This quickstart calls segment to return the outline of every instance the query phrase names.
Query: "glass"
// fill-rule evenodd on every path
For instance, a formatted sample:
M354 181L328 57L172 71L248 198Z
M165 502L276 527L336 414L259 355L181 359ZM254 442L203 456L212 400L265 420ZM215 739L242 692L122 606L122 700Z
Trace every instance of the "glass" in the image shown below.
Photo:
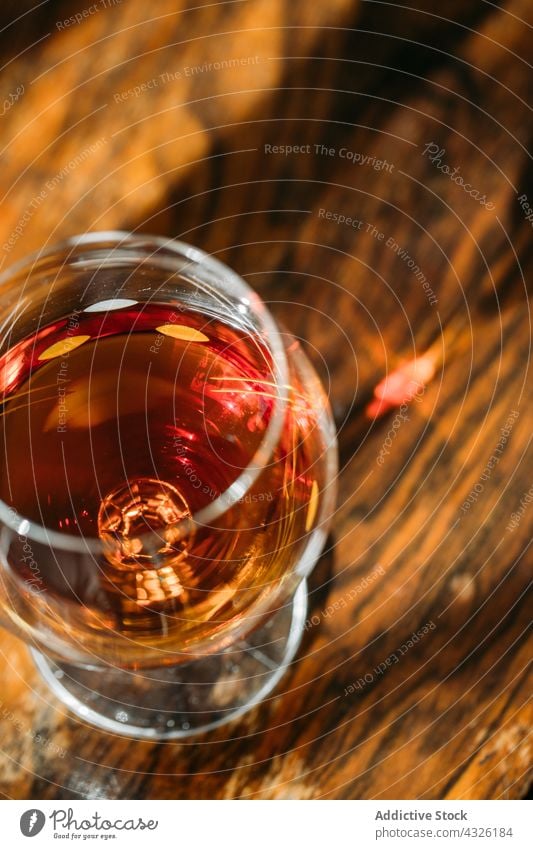
M297 652L306 616L306 580L324 544L334 503L337 462L336 438L326 394L297 340L276 325L263 302L236 273L201 251L177 241L108 231L77 237L24 260L2 274L0 381L2 407L0 441L0 606L6 625L31 645L37 667L60 700L85 721L120 734L157 739L185 737L217 726L247 711L273 689Z

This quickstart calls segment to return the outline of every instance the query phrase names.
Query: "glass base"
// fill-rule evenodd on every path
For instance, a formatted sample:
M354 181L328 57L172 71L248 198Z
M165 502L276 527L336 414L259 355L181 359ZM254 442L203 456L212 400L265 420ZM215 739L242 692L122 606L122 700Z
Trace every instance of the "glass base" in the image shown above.
M38 669L59 700L83 720L105 730L127 736L154 740L184 738L213 729L242 715L262 700L274 689L297 652L302 637L307 609L307 585L303 579L291 601L277 611L266 623L243 640L223 651L179 666L131 672L108 667L82 667L52 660L36 650L31 650Z

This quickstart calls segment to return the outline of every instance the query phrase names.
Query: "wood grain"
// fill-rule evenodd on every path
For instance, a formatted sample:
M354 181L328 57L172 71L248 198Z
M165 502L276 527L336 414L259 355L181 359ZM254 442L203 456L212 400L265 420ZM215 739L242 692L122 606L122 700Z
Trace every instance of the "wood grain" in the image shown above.
M526 0L510 0L502 5L451 3L445 9L427 1L408 14L384 4L332 0L325 4L255 0L186 11L186 5L163 1L151 22L143 4L130 1L59 32L54 23L83 8L79 3L52 7L44 26L50 37L12 62L4 72L5 92L23 80L28 92L3 117L0 224L3 245L46 182L100 138L106 141L50 190L4 257L4 266L27 251L78 231L114 227L179 236L227 261L261 293L279 319L300 337L328 386L338 427L342 465L338 509L328 547L312 577L308 628L297 660L272 697L234 726L180 745L135 743L99 733L68 716L42 685L21 642L2 631L0 721L2 727L1 792L8 798L520 798L530 784L530 551L531 505L513 530L508 523L531 485L530 311L531 231L516 197L525 192L533 205L529 95L532 11ZM403 361L430 350L439 366L437 374L395 429L394 413L373 421L364 414L376 383ZM116 101L114 96L167 73L246 55L262 60L248 66L186 76ZM422 153L429 142L446 151L443 159L495 206L487 210ZM391 164L390 169L354 164L340 153L344 149ZM268 154L264 145L310 145L310 154ZM416 262L437 297L434 305L407 262ZM392 663L412 634L430 623L435 627ZM325 211L362 221L360 230L325 217ZM315 152L314 144L334 150L332 155ZM487 464L496 451L498 460L487 476ZM463 508L478 483L483 489Z

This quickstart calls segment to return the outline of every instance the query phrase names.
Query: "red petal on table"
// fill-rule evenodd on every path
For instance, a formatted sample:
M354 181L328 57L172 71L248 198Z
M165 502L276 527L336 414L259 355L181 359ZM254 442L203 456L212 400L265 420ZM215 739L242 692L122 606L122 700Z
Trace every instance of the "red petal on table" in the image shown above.
M370 419L375 419L385 414L395 407L396 405L385 402L383 399L374 397L365 408L365 416Z
M376 418L401 405L410 402L414 397L431 380L435 373L435 363L431 354L427 354L402 364L383 379L374 389L374 399L367 405L365 413L368 418Z

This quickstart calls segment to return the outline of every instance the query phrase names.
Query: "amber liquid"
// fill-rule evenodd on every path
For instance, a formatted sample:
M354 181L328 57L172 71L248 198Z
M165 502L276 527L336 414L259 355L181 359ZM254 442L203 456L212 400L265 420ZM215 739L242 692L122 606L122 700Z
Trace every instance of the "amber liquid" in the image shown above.
M191 519L225 492L249 465L264 438L273 414L275 395L270 357L256 336L211 316L173 305L136 305L109 312L82 312L55 322L15 345L0 360L1 413L0 420L0 498L29 521L64 534L103 541L105 554L70 556L42 556L31 574L21 557L13 563L22 580L36 582L43 597L68 606L70 622L79 617L81 630L130 638L135 645L182 647L210 638L246 614L247 610L275 589L294 560L317 511L318 488L306 439L314 424L312 410L300 386L286 386L287 409L282 434L271 461L237 503L210 522L196 527Z

